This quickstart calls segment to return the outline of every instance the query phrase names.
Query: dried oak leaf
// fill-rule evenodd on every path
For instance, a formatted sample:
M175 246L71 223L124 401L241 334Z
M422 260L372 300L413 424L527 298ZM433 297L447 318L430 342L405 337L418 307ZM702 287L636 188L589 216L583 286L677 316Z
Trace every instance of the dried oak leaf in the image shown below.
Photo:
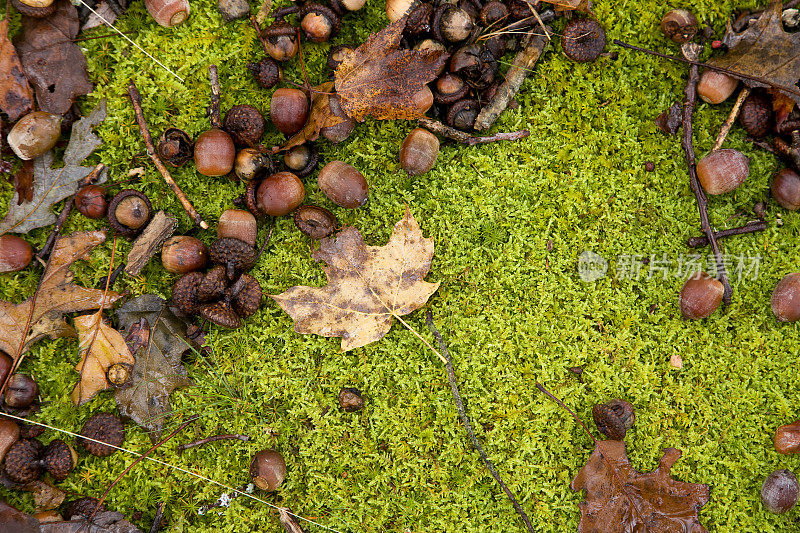
M312 257L327 264L325 268L328 285L321 287L295 286L280 294L271 296L294 321L294 331L304 334L312 333L328 337L342 337L342 351L354 349L379 340L389 332L394 318L406 315L423 306L431 295L438 289L439 283L426 283L423 278L429 272L434 251L433 239L425 239L417 222L407 208L404 218L395 224L392 235L385 246L367 246L359 231L353 227L346 227L334 237L323 239Z
M175 316L166 304L165 300L151 294L146 294L127 302L116 311L121 333L126 336L133 327L139 328L140 320L145 317L150 329L147 345L143 346L134 354L136 359L132 372L130 387L116 390L115 399L122 415L128 417L147 430L152 441L157 442L163 428L165 419L172 413L168 397L174 389L193 385L181 361L182 354L191 349L190 341L185 337L186 324Z
M17 52L8 37L8 17L0 21L0 72L5 73L0 80L0 108L8 117L9 122L14 122L32 109L33 99L33 92L27 79Z
M135 360L125 340L120 333L105 322L102 311L92 314L75 317L74 324L78 334L79 342L79 349L82 355L81 360L74 368L80 373L80 379L71 393L71 398L76 405L81 405L87 402L99 392L111 387L106 374L110 366L117 363L125 363L133 365Z
M81 162L85 160L103 141L91 130L106 118L106 100L102 99L88 117L84 117L73 125L71 136L63 157L64 167L52 168L54 158L52 150L33 160L34 173L33 194L29 201L21 201L19 191L11 199L6 217L0 222L0 234L11 232L16 233L26 233L34 229L47 226L55 223L56 217L52 210L53 205L77 192L80 181L92 171L92 167L80 166ZM101 183L107 178L104 170L96 182Z
M778 86L790 88L797 92L797 83L800 78L800 33L786 33L781 23L782 5L781 0L773 0L760 17L743 32L734 32L730 24L722 42L730 48L726 54L709 60L709 64L751 76L762 78ZM770 85L748 79L742 79L743 83L749 87L769 87ZM795 102L800 103L800 94L788 93Z
M66 114L76 96L88 94L92 91L92 85L89 80L86 59L80 48L73 42L79 31L79 22L77 9L67 0L58 0L58 7L53 14L45 18L22 17L22 34L14 41L28 80L35 86L37 102L40 110L56 114Z
M377 33L370 35L366 42L347 54L344 60L335 71L335 89L340 96L342 110L354 120L363 121L366 116L372 116L377 119L400 119L411 120L421 118L424 114L413 98L426 84L434 79L447 60L447 56L441 51L399 50L399 45L406 22L407 15Z
M75 261L85 258L93 248L104 242L106 236L103 231L73 233L69 236L62 236L57 239L54 248L35 295L21 303L15 304L0 300L0 350L12 355L25 353L33 343L46 336L57 338L75 334L74 330L64 321L62 314L96 309L110 306L122 296L118 293L82 287L72 283L73 275L69 268Z
M313 142L319 138L321 130L326 127L335 126L344 120L333 114L330 108L329 101L329 94L335 84L332 82L327 82L313 88L309 116L304 127L284 144L280 149L287 150L293 147L298 146L307 142Z
M41 523L38 530L39 533L142 533L142 530L137 527L126 519L121 513L113 511L103 511L97 513L87 527L87 520L80 519L64 521Z
M702 484L687 483L674 480L670 475L670 469L681 455L681 451L674 448L666 448L657 469L650 473L640 473L633 468L627 457L624 441L605 440L596 442L595 450L569 486L575 491L586 489L586 501L579 504L581 511L580 532L591 532L646 531L650 533L668 533L679 531L699 533L707 531L699 521L699 509L709 501L709 486Z

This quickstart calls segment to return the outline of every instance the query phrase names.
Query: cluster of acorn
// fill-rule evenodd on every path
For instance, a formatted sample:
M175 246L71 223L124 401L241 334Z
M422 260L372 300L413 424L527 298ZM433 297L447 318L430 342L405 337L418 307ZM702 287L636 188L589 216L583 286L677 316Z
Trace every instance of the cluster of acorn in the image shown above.
M800 113L795 108L788 117L778 123L773 110L773 96L761 89L753 89L742 102L738 120L745 131L752 137L757 139L771 134L775 136L774 144L788 146L787 141L800 134ZM710 152L697 163L696 170L701 186L710 195L720 195L732 192L744 182L749 174L749 160L743 153L734 149L717 149ZM688 319L700 319L709 317L722 303L724 290L721 282L704 272L700 272L687 279L680 292L679 305L682 315ZM789 273L779 282L772 293L771 302L772 310L778 320L784 322L794 322L800 319L800 273ZM724 73L708 69L701 73L697 87L697 95L708 104L718 104L728 99L739 86L739 80ZM780 169L774 176L771 186L772 197L783 208L794 211L800 209L800 176L796 167ZM692 13L684 9L676 9L665 14L661 22L661 31L673 41L679 44L690 42L698 33L698 21Z

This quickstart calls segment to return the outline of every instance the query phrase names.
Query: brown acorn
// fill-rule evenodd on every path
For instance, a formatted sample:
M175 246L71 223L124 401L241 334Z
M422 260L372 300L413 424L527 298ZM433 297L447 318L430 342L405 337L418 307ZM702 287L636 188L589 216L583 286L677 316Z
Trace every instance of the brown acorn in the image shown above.
M253 482L261 489L267 491L273 491L277 489L286 477L286 466L284 458L279 452L267 449L257 452L252 459L249 470Z
M256 63L249 63L245 66L251 71L257 82L262 88L269 89L282 80L283 75L282 70L276 61L271 58L265 58Z
M295 210L294 215L294 221L299 230L306 235L314 239L322 239L329 236L335 231L339 224L335 215L326 209L315 205L304 205Z
M238 328L241 324L241 320L229 303L223 301L210 304L203 307L201 311L201 316L213 323L226 328L233 329Z
M250 105L243 104L234 106L227 111L223 123L223 128L231 137L236 144L248 146L252 147L258 144L264 132L266 123L264 118L258 109Z
M18 424L11 420L6 418L0 418L0 464L2 464L3 459L10 448L20 437L20 429Z
M340 28L339 16L332 10L328 7L313 1L310 1L305 4L298 13L298 18L302 30L309 41L319 43L327 41L338 33Z
M281 19L260 31L266 42L266 50L269 55L277 61L285 61L292 58L297 55L299 49L297 29Z
M234 279L236 272L243 272L248 270L255 264L256 258L256 253L254 248L245 242L234 238L220 238L215 241L210 248L210 254L211 260L214 264L224 266L229 279Z
M250 316L256 312L260 306L262 299L262 287L254 277L243 273L231 288L232 298L232 306L237 315L243 318Z
M10 448L6 454L3 467L8 478L17 483L25 484L34 481L40 477L43 469L41 461L41 456L44 450L44 446L37 440L23 438L16 441Z
M107 215L109 223L116 233L125 237L132 237L141 232L149 221L152 215L152 207L149 199L142 193L138 191L130 189L126 189L121 191L113 198L108 207Z
M133 366L128 363L115 363L109 367L106 373L106 377L111 385L116 388L123 388L129 384L132 374Z
M596 60L604 50L606 45L606 35L602 26L596 20L585 18L576 18L568 23L562 33L562 49L565 55L570 59L577 62L587 62Z
M781 426L776 431L774 437L774 448L778 453L785 454L800 453L800 420L793 423Z
M743 127L748 134L754 137L761 137L767 134L770 130L773 124L773 109L771 100L765 94L758 92L752 92L747 97L742 104L738 118Z
M186 315L192 315L198 313L200 309L198 294L199 289L204 279L204 274L200 272L189 272L178 279L173 287L172 294L172 300L178 309Z
M202 269L206 264L208 260L208 249L204 243L195 237L180 235L171 237L163 244L162 251L162 263L166 271L173 273L181 274Z
M156 147L156 151L159 158L166 163L174 167L180 167L193 157L194 149L194 143L187 133L177 128L169 128L162 133L158 141Z
M618 399L614 399L604 404L598 404L594 406L592 410L593 418L599 431L613 440L624 440L627 430L632 427L635 421L635 415L633 406L629 402Z
M77 453L66 443L60 439L55 439L44 449L42 462L44 467L51 476L58 481L63 481L74 467L77 461Z
M123 444L125 436L124 431L124 427L120 419L116 416L110 413L101 412L95 414L88 419L84 425L80 433L84 438L79 438L79 443L85 448L87 452L98 457L106 457L112 455L116 450L113 446L119 447Z
M75 194L74 201L75 208L83 215L91 219L98 219L103 218L106 214L108 204L105 197L105 189L97 185L88 185L83 187Z
M364 401L360 391L355 388L347 387L340 390L338 398L340 405L345 412L353 412L360 411L364 406Z

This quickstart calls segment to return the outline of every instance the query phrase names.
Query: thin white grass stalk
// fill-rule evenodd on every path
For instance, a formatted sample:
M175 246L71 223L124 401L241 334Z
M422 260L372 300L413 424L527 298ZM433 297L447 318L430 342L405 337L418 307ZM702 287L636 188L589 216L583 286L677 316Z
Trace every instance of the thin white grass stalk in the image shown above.
M403 325L417 337L434 353L435 353L444 364L448 363L446 359L424 338L409 324L405 321L397 314L393 314L396 319L400 321Z

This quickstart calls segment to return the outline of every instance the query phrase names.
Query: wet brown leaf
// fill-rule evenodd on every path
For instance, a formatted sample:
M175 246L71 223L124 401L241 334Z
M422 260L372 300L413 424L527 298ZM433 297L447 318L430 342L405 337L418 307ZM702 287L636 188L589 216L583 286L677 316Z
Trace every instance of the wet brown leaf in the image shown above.
M307 142L312 142L318 139L322 128L338 125L343 119L334 115L330 109L328 92L329 93L333 90L334 82L327 82L313 88L316 92L312 92L311 105L308 119L302 130L289 139L280 149L287 150L293 147L298 146Z
M596 442L594 452L569 486L575 491L586 490L586 501L579 504L581 511L580 532L591 532L646 531L650 533L669 533L677 531L700 533L707 531L699 521L699 509L709 501L709 486L702 484L687 483L674 480L670 475L671 466L681 457L681 451L674 448L666 448L657 469L650 473L640 473L633 468L627 457L624 441L605 440Z
M14 185L18 206L24 202L31 202L33 198L34 163L33 160L25 160L14 177Z
M0 350L12 355L25 353L33 343L46 336L56 338L75 334L74 330L65 323L63 316L66 313L91 310L110 306L122 296L118 293L86 288L72 283L73 277L70 267L75 261L85 258L91 250L105 241L105 233L101 231L75 233L69 236L61 236L57 240L36 294L22 303L16 304L0 300Z
M734 32L730 24L722 42L730 48L726 54L709 60L710 64L748 75L763 78L774 84L797 89L796 84L800 78L800 33L786 33L781 23L782 5L781 0L773 0L756 22L740 33ZM769 87L769 85L751 80L743 79L743 83L750 87ZM788 94L795 102L800 103L800 94Z
M68 0L58 0L58 7L50 17L42 18L22 17L22 34L14 42L28 79L35 88L38 106L40 110L56 114L66 113L77 96L88 94L92 90L87 71L87 62L81 49L73 42L79 31L79 22L77 10Z
M312 254L313 259L326 262L325 272L329 284L323 287L295 286L281 294L270 296L294 319L296 332L305 334L312 333L328 337L342 337L341 350L351 350L379 340L388 333L395 317L406 315L423 306L440 284L424 282L424 277L429 272L434 251L433 239L424 238L417 222L407 208L404 218L395 225L392 235L385 246L367 246L359 231L353 227L346 227L334 237L323 239L318 250Z
M112 387L108 381L106 374L110 366L117 363L125 363L133 365L135 360L121 334L105 322L101 310L96 313L75 317L74 324L78 334L81 360L74 368L80 373L80 380L71 393L71 398L76 405L83 405L101 391Z
M7 114L10 122L14 122L19 118L31 111L33 102L33 92L27 79L17 52L7 35L8 27L8 19L4 18L0 23L0 72L5 73L0 80L0 110Z
M425 112L416 105L414 97L426 84L434 79L448 58L440 51L430 51L402 50L398 48L407 17L405 16L377 33L370 35L366 42L348 54L335 72L335 91L340 95L342 110L356 121L363 121L367 115L378 119L419 119Z

